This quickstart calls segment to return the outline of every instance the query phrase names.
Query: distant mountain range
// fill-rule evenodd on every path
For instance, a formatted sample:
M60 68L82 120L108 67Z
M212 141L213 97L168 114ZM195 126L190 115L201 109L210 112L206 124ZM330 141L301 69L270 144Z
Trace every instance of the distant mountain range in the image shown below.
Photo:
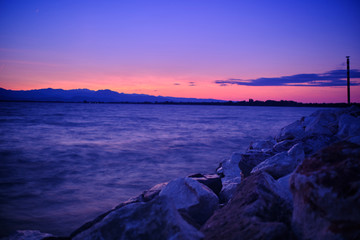
M114 91L108 90L97 90L97 91L86 89L77 89L69 90L46 88L48 89L28 90L7 90L0 87L0 101L48 101L71 102L128 102L132 103L139 102L194 102L225 102L221 100L211 99L185 98L167 97L142 94L131 94L119 93Z

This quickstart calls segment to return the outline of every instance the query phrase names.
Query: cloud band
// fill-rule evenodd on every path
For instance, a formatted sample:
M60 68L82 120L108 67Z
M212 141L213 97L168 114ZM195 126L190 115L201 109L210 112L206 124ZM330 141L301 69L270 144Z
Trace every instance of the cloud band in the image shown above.
M324 87L347 86L347 79L346 81L347 74L347 70L334 70L321 74L299 74L288 76L284 76L276 78L260 78L248 80L236 79L233 78L225 80L215 80L215 83L224 86L232 85L255 86L299 86ZM360 78L360 71L356 69L350 71L351 80L358 79ZM351 81L351 85L360 85L360 81Z

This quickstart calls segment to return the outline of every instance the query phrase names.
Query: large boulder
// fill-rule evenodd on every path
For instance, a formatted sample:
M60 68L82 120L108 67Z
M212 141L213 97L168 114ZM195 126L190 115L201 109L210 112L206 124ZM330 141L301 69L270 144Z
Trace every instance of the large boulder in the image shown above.
M211 189L216 195L220 195L219 194L222 188L222 182L220 176L216 174L193 174L188 176L189 177L205 185Z
M141 196L141 200L145 202L150 201L156 197L158 196L162 189L164 189L168 183L166 182L162 183L161 183L154 186L148 190L144 191L140 196Z
M339 130L337 134L339 138L349 138L357 136L360 136L360 117L356 117L349 114L343 114L339 119Z
M238 187L236 194L227 205L216 211L212 217L205 223L201 230L205 235L205 240L226 239L292 239L292 234L290 229L291 205L287 200L282 197L280 193L282 188L278 184L271 176L264 172L260 172L246 178Z
M70 237L72 237L90 228L101 221L109 214L117 209L118 209L130 204L142 202L148 202L159 196L160 191L169 183L165 182L161 183L154 186L148 190L144 191L143 193L136 197L131 198L126 201L121 203L114 208L100 215L94 219L84 224L71 233Z
M221 191L219 194L219 199L221 203L226 203L232 198L236 191L237 186L241 183L241 177L237 177L235 178L230 179L232 180L223 181L223 186Z
M217 169L217 173L221 176L222 186L221 192L219 193L219 197L221 202L224 203L228 202L232 197L235 192L237 186L241 181L241 177L242 173L240 168L239 167L239 163L242 158L242 154L241 154L237 152L233 153L230 159L222 162L219 168Z
M292 207L293 199L292 194L290 188L290 179L292 175L292 173L291 173L278 179L277 180L279 186L281 190L279 193L279 195L280 195L290 203Z
M302 119L294 122L285 127L282 128L279 133L275 138L277 142L280 142L286 140L291 140L298 139L302 138L305 134L305 128L303 123L304 119Z
M239 162L241 158L241 153L240 153L237 152L233 153L230 159L226 160L221 162L219 167L217 170L217 174L221 176L222 178L222 182L228 181L234 178L240 177L241 175L241 171L239 167Z
M179 178L169 182L167 186L160 192L159 196L166 196L169 200L173 202L175 206L181 213L185 215L184 217L190 217L194 222L200 226L208 219L219 206L219 200L216 194L210 189L206 186L191 178L185 177L187 178Z
M309 156L315 153L321 149L339 140L336 136L318 135L308 135L302 139L304 150L306 156Z
M165 197L159 197L149 202L140 202L127 205L111 212L99 222L94 225L90 228L84 231L79 233L72 238L74 240L105 240L109 239L132 240L145 239L149 240L186 239L191 240L196 239L200 239L203 237L202 233L197 230L183 219L176 209L174 204Z
M45 238L49 238L54 236L53 235L48 233L43 233L37 230L17 230L16 233L13 234L8 237L4 238L0 238L3 240L41 240Z
M293 146L301 141L300 139L295 139L297 140L284 140L279 142L274 145L272 150L277 153L278 153L290 150Z
M311 117L306 118L305 122L306 126L305 127L305 131L306 135L321 135L330 136L336 134L338 128L338 124L336 110L320 110L309 116Z
M254 142L251 142L248 148L248 151L255 150L259 150L265 152L266 152L272 149L272 148L276 142L273 137L268 137L266 140L262 140Z
M298 167L290 179L291 189L294 201L294 208L292 220L293 229L299 239L317 239L321 240L344 239L360 239L360 145L347 142L338 142L320 151L311 157L304 160Z
M286 175L292 172L297 166L305 157L305 155L303 150L303 146L300 142L294 146L287 152L285 152L279 153L270 158L269 158L262 162L253 169L251 173L255 173L260 171L264 171L268 173L276 179L277 179Z
M238 166L240 169L244 177L248 177L250 174L253 168L266 159L274 155L274 153L270 152L266 152L259 150L250 150L245 153L241 154L237 152L238 162Z

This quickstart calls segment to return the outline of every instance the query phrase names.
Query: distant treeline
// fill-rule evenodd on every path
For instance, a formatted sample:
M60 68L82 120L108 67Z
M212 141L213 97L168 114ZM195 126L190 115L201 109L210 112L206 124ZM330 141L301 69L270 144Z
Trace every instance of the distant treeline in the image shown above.
M345 103L304 103L292 101L283 100L279 101L272 100L262 101L257 100L255 101L250 99L249 101L234 101L212 102L177 102L173 101L149 102L148 101L144 102L109 102L93 101L89 101L85 100L81 102L57 101L12 101L0 100L0 102L37 102L58 103L75 103L98 104L147 104L170 105L205 105L228 106L268 106L291 107L348 107L349 105ZM354 103L350 104L360 106L360 103Z
M265 101L260 101L256 100L258 101L235 101L213 102L173 102L169 101L161 102L143 102L139 103L129 102L122 102L120 103L129 104L152 104L173 105L208 105L231 106L271 106L298 107L348 107L349 105L345 103L303 103L299 102L282 100L280 101L269 100ZM358 103L354 103L350 105L356 105L360 106L360 104Z

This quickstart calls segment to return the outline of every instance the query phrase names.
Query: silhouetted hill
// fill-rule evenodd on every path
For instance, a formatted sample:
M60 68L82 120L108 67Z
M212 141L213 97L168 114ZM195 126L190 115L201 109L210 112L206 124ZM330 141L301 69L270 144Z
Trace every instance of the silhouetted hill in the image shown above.
M261 101L249 99L249 101L227 101L212 99L184 98L168 97L147 95L145 94L130 94L120 93L109 90L97 90L97 91L86 89L77 89L69 90L46 88L48 89L28 90L7 90L0 87L0 101L21 101L44 102L80 102L113 103L132 103L165 104L205 105L216 105L239 106L270 106L305 107L346 107L350 105L343 103L304 103L284 100L278 101L271 100ZM359 103L352 103L352 105L360 105Z
M0 101L48 101L71 102L81 102L85 101L90 102L158 102L223 102L222 100L210 99L184 98L167 97L159 96L155 96L143 94L131 94L119 93L114 91L108 90L97 90L97 91L86 89L77 89L69 90L46 88L48 89L28 90L7 90L0 87Z

